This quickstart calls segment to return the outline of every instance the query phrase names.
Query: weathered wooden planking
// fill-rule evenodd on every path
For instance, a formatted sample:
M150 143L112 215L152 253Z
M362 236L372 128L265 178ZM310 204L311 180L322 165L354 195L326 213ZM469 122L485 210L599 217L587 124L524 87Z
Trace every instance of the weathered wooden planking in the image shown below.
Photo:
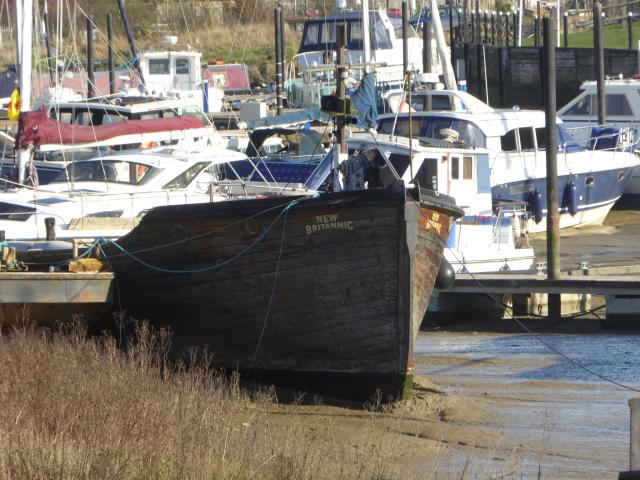
M285 214L253 249L223 268L200 273L174 274L150 269L107 246L106 253L117 274L123 307L130 313L173 329L175 353L187 347L206 345L219 366L269 374L288 372L297 379L303 373L319 385L331 385L321 378L352 379L354 384L367 386L359 393L365 397L377 388L396 390L403 387L412 370L412 344L437 272L450 222L438 223L438 214L446 220L460 212L445 198L429 198L430 209L421 212L421 202L401 194L380 190L331 194L301 201L287 212L284 238ZM163 207L149 212L139 226L118 243L152 265L168 269L189 270L211 266L235 256L263 233L290 200L269 199L261 201L222 202L218 204Z

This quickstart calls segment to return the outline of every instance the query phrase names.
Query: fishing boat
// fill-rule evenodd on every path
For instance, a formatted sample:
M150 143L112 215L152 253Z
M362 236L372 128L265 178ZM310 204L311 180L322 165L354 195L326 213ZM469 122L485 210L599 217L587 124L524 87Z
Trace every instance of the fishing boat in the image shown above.
M195 347L206 347L216 366L300 390L363 399L378 394L381 399L400 398L410 390L414 373L413 346L437 275L449 229L454 219L462 214L450 197L417 187L407 188L396 182L386 187L289 197L276 197L210 204L161 207L151 210L128 235L101 248L117 276L122 308L132 317L149 319L156 326L168 327L173 332L171 351L179 357Z
M410 129L409 113L388 114L379 117L377 131L390 139L411 135L425 145L465 148L486 148L491 152L489 161L491 190L494 204L506 202L526 202L532 216L527 229L531 232L544 231L546 214L546 140L544 111L514 109L508 110L497 110L471 113L446 111L412 113L412 124ZM608 149L585 148L578 144L564 128L559 119L557 130L558 168L558 199L561 228L601 224L614 203L621 197L631 180L632 173L639 163L638 157L629 150L621 137Z

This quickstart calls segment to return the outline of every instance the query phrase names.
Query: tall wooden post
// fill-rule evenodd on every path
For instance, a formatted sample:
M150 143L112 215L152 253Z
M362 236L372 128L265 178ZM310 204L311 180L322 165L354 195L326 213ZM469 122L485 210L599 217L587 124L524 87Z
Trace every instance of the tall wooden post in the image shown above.
M115 71L113 49L113 34L112 15L110 12L107 16L107 34L108 60L109 82L109 91L112 96L115 92L116 87L115 76Z
M95 96L95 77L94 73L93 42L93 24L90 18L86 18L87 44L87 98L91 98Z
M346 57L345 52L347 36L346 23L339 24L336 24L336 32L337 54L336 58L337 70L336 96L340 99L344 100L346 97L346 87L345 82L348 74L346 66ZM340 147L340 153L348 153L347 147L345 129L345 121L344 116L337 116L337 134Z
M274 34L275 38L275 59L276 63L275 67L276 81L276 111L279 116L282 112L282 84L283 80L282 61L282 49L280 43L282 38L280 32L281 27L280 22L281 18L280 11L280 7L276 7L274 10L274 22L275 30Z
M484 10L483 15L484 31L483 42L484 44L488 44L489 33L488 22L488 12Z
M595 73L597 84L597 97L598 119L599 125L604 125L606 121L605 100L605 93L604 54L602 29L603 31L602 12L602 6L600 2L595 2L593 9L594 33L594 39Z
M564 43L564 48L568 48L569 44L568 35L569 37L569 27L568 16L568 12L564 12L563 23Z
M633 12L629 11L627 15L627 20L628 42L628 49L631 50L633 49Z
M554 26L549 18L544 18L543 22L545 78L545 100L546 162L547 212L547 279L560 279L559 232L558 192L557 177L557 141L556 118L556 66L554 36ZM559 294L548 294L548 319L558 320L561 315L561 299Z

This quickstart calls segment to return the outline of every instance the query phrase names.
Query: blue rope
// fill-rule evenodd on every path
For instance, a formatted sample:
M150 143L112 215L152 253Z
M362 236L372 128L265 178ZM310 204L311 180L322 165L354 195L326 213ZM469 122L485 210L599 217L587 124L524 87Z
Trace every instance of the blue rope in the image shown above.
M253 369L263 338L271 311L272 305L275 295L276 288L284 245L287 221L288 216L285 214L283 226L282 236L280 244L280 248L277 261L271 293L261 332L259 336L256 348L249 369Z
M243 249L237 254L230 258L212 266L191 270L177 270L160 267L151 264L143 260L131 253L114 241L106 239L100 239L96 240L97 246L100 247L106 243L112 245L124 254L140 264L148 268L162 273L179 274L187 274L208 272L226 266L244 255L254 248L260 242L264 239L269 232L282 216L287 213L289 209L299 203L300 199L291 202L282 209L273 221L256 240ZM88 251L90 253L91 247Z

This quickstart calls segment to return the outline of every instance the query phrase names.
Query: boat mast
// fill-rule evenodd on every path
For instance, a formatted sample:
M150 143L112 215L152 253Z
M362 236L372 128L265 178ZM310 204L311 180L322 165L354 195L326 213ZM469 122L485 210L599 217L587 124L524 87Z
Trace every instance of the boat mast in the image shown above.
M457 90L457 86L453 69L447 49L446 42L439 13L437 15L438 9L437 0L431 0L432 24L433 30L435 34L436 43L441 65L443 66L443 73L445 84L445 88L451 90ZM450 48L454 48L452 44Z
M31 111L31 84L32 62L32 40L33 18L33 4L32 0L15 0L15 6L17 26L17 41L18 53L17 51L21 106L20 107L21 112ZM31 158L31 154L30 150L21 149L16 152L16 156L18 167L18 183L24 183L26 176L26 167Z
M368 0L362 0L362 20L363 52L363 56L364 72L367 73L369 72L369 63L371 60L370 43L369 8Z

